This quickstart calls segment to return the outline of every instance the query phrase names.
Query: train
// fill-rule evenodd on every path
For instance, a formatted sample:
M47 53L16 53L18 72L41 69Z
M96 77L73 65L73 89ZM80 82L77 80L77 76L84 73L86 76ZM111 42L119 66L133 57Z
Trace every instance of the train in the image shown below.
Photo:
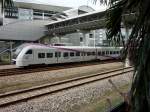
M64 63L79 62L95 60L101 60L116 59L120 59L123 48L124 47L96 47L78 46L55 46L39 44L31 43L26 43L21 45L20 45L16 50L13 55L13 59L12 60L18 68L19 67L24 67L33 65L46 64L55 64Z

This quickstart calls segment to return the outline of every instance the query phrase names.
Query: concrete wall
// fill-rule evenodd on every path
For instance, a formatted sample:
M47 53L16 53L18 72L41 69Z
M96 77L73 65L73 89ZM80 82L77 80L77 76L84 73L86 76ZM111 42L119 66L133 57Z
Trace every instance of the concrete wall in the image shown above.
M3 25L9 24L10 23L14 23L20 21L18 19L8 18L3 18Z
M51 37L45 37L48 39L46 40L45 41L46 44L51 43L49 44L56 43L71 43L71 45L76 46L106 46L110 43L107 41L106 34L106 29L97 29L99 30L83 31L74 33L63 35L65 36L61 36L57 37L59 36ZM127 41L128 35L126 34L126 30L124 29L122 29L122 30L123 37L124 35ZM129 30L129 35L131 31L132 30ZM82 38L82 41L79 39Z
M68 43L72 43L72 45L76 46L80 46L80 37L82 37L82 34L78 33L71 33L73 34L68 34L63 37L64 38L68 38Z
M105 29L99 29L101 30L96 30L88 31L84 32L84 31L68 34L67 34L63 36L47 37L45 37L49 39L45 39L45 42L43 43L48 43L48 40L50 44L55 43L71 43L71 45L76 46L93 46L102 45L103 40L107 39L106 38ZM82 42L81 40L80 38L82 38Z

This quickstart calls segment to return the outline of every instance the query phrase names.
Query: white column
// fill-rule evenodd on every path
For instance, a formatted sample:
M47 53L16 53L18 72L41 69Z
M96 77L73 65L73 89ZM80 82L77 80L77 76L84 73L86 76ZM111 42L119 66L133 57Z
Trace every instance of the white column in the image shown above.
M12 47L13 43L14 42L10 41L10 64L12 64L12 54L13 56Z
M58 36L58 43L61 43L61 38L62 37Z
M2 22L4 25L4 9L2 9L3 6L4 8L4 4L5 0L1 0L3 1L0 8L1 8L1 13L2 17Z
M96 41L95 43L96 39L96 34L95 33L96 31L94 29L93 33L94 43L94 48L96 45Z
M42 17L44 21L44 12L43 10Z

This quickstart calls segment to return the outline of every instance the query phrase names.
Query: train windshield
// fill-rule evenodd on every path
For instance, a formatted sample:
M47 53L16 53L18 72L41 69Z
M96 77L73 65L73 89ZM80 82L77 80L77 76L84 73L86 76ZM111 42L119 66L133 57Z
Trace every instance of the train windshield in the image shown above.
M22 44L24 45L19 46L13 54L13 59L16 59L19 54L26 45L27 44Z

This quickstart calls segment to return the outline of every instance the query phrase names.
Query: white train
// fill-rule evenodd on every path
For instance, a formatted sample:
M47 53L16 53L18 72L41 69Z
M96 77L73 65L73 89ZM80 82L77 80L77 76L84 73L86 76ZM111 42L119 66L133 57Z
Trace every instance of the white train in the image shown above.
M13 60L18 67L23 67L31 65L40 64L49 64L64 63L75 62L88 61L97 59L101 60L114 59L119 59L121 55L122 47L97 47L73 46L54 46L38 44L24 44L20 46L16 49L16 50L13 57Z

